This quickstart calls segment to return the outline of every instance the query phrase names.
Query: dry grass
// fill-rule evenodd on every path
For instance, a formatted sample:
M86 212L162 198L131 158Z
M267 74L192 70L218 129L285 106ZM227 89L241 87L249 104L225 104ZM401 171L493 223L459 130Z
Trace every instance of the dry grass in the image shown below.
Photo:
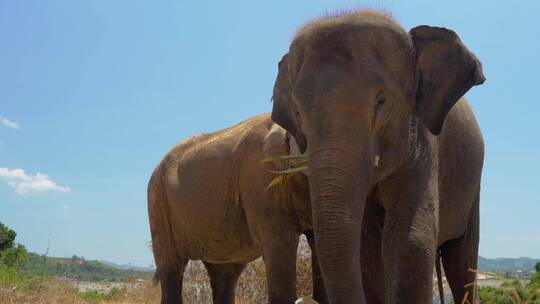
M54 280L50 280L39 288L25 289L19 289L14 286L0 286L0 303L7 304L21 304L25 303L32 304L74 304L85 303L79 296L78 291L73 287L66 283Z
M31 288L16 288L12 285L0 285L0 304L75 304L98 303L116 303L120 304L131 303L137 304L148 303L159 303L161 294L159 286L153 285L150 280L141 283L127 282L124 292L110 299L83 298L76 288L66 282L52 279L43 282ZM242 274L236 289L236 304L266 303L266 283L265 268L262 259L258 259L248 265ZM184 303L212 303L209 280L203 264L196 261L189 264L185 273L183 293ZM311 295L311 261L307 244L304 239L300 244L297 266L297 289L298 297Z
M265 303L267 296L266 273L262 259L259 259L249 264L243 272L237 285L236 292L236 303L244 304L253 303ZM188 267L185 274L183 296L186 303L211 303L211 292L209 280L203 265L199 262L192 262ZM311 264L310 251L306 241L303 239L300 243L297 261L297 293L298 297L312 295Z

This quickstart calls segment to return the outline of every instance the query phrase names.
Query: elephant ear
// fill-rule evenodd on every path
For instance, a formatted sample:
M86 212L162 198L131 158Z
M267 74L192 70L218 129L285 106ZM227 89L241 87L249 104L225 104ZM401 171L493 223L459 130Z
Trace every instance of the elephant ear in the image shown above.
M285 54L279 63L278 68L278 72L273 91L273 108L271 117L273 121L285 129L295 138L302 153L305 152L307 143L304 135L301 130L300 125L298 111L292 100L293 81L291 75L289 66L288 54Z
M413 28L410 32L416 50L417 90L414 111L424 124L433 134L438 135L441 131L445 118L452 107L471 87L481 84L485 81L481 64L474 54L468 50L454 31L445 28L433 27L423 25Z

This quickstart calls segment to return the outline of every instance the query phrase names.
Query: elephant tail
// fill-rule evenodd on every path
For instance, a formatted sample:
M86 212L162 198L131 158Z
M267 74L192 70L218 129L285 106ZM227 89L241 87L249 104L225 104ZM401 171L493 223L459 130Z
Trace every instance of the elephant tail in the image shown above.
M154 172L149 182L148 189L148 209L150 226L152 241L152 249L156 265L156 271L152 279L156 284L162 281L163 277L170 273L174 273L178 271L178 253L176 247L171 223L168 200L159 167Z

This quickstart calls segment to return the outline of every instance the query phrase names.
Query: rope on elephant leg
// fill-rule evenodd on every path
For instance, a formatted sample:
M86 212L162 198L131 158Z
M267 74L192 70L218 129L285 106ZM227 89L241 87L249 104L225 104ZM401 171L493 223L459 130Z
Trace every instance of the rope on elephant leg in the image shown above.
M436 269L438 285L440 302L441 304L445 304L444 293L442 277L441 268L441 250L439 249L437 249L436 258Z

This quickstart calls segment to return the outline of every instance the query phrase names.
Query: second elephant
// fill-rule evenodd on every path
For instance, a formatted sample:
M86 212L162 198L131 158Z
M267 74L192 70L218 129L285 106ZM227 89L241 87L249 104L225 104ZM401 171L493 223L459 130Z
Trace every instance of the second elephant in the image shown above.
M293 303L296 298L296 253L300 234L305 232L313 252L313 236L311 232L311 210L307 178L302 174L287 179L281 185L264 190L276 176L266 171L262 163L264 157L290 154L297 150L294 140L286 131L271 121L269 114L262 114L221 131L192 137L173 147L155 169L148 186L148 205L153 248L157 269L156 277L162 285L162 303L182 303L181 294L183 273L188 260L202 260L207 268L212 286L214 303L234 303L234 291L236 282L247 263L263 255L267 273L269 303ZM324 292L314 257L314 298L320 302L325 302ZM279 170L282 164L270 164L268 169Z

